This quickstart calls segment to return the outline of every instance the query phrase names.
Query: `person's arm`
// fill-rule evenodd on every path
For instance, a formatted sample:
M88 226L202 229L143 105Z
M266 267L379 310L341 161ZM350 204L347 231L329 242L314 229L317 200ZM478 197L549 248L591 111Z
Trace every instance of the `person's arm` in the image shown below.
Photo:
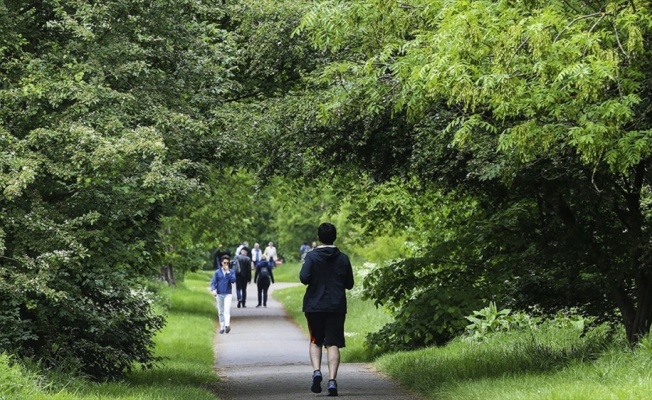
M213 276L213 277L211 281L210 287L212 295L215 296L217 295L217 287L218 271L216 271Z
M312 267L313 263L312 260L312 256L311 258L309 253L305 259L303 264L302 265L299 276L300 280L300 282L306 285L310 283L312 275Z
M350 260L347 260L347 275L345 284L345 288L349 290L353 288L354 284L354 278L352 268L352 264L351 266Z
M260 265L262 262L262 261L256 266L256 270L254 276L254 283L258 283L257 282L259 275Z
M274 277L272 269L269 269L269 272L272 284L273 283L275 283Z

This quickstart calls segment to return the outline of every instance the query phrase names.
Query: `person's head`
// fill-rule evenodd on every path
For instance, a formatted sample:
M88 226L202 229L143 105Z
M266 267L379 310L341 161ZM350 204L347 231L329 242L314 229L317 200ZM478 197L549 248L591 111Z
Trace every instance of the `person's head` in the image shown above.
M230 262L230 257L227 255L223 255L221 258L221 265L227 264L227 266Z
M242 248L240 252L241 255L246 255L244 256L248 255L248 253L247 248Z
M262 254L264 255L261 255L261 259L262 261L266 261L267 259L266 255Z
M274 246L273 242L270 241L268 244L269 247L273 247Z
M243 244L246 248L247 247L249 246L248 241L244 241Z
M259 245L260 247L259 243L255 243L254 246L255 249L259 249Z
M320 242L326 245L332 245L336 239L337 235L336 229L334 225L330 223L326 222L319 225L317 232Z

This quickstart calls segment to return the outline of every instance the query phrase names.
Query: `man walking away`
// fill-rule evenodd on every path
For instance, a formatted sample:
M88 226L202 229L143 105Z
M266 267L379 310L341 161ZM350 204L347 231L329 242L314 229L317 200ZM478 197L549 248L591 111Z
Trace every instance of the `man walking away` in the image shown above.
M311 392L316 393L322 392L321 383L323 378L320 370L322 357L322 347L326 347L329 373L328 396L338 396L338 391L336 379L340 361L340 348L345 347L344 326L347 309L346 290L354 288L354 280L352 266L348 256L340 251L333 244L336 238L336 227L330 223L322 223L318 228L317 233L321 245L306 254L305 260L300 272L300 281L307 286L303 301L303 310L307 320L310 336L309 354L313 370Z
M251 260L248 256L248 250L245 246L236 257L239 267L239 271L236 271L236 294L238 301L237 308L241 307L246 308L247 292L247 286L251 281L252 274L251 273Z

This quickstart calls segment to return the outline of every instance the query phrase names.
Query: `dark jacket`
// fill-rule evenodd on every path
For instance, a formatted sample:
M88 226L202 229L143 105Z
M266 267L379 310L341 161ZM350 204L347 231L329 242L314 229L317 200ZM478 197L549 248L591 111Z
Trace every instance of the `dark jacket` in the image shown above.
M272 283L274 283L273 270L272 264L268 262L270 261L264 260L262 260L257 264L254 279L254 283L259 282L264 283L271 280ZM261 275L261 272L262 268L267 268L269 272L269 277L265 277Z
M252 263L250 258L241 254L236 256L236 257L239 262L241 270L241 273L236 275L241 277L248 282L252 281L251 280L251 267Z
M303 301L303 312L347 312L346 289L352 289L354 282L352 267L348 256L334 246L320 246L306 254L305 260L300 272L300 281L307 286Z

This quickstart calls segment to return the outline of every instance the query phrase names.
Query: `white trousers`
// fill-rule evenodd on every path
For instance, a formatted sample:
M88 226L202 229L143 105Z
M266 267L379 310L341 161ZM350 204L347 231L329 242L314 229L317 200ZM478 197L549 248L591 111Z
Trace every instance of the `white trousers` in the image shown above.
M232 294L224 295L220 294L216 296L217 300L217 307L219 316L220 330L225 329L225 326L230 326L230 322L231 316L230 312L232 300Z

